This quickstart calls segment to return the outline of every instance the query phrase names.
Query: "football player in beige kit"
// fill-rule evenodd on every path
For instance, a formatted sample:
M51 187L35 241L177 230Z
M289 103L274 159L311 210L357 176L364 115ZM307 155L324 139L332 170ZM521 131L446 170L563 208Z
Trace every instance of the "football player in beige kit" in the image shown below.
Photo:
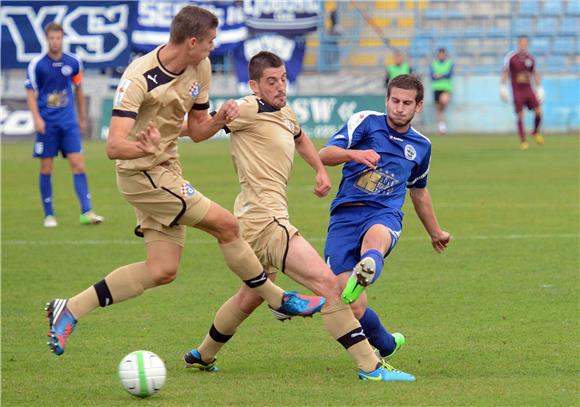
M321 312L326 329L355 359L360 369L359 378L371 380L414 380L413 376L396 370L376 356L351 308L340 300L341 290L337 279L317 252L289 221L287 187L292 169L295 150L316 172L314 193L319 197L325 197L331 188L331 181L312 142L301 128L293 111L286 103L286 71L282 60L273 53L263 51L253 56L249 64L250 87L255 94L238 100L240 116L226 125L225 130L231 134L231 153L240 184L241 190L235 201L234 212L240 223L242 237L249 243L272 280L279 270L317 294L326 297L326 303ZM221 306L207 335L201 345L187 353L184 358L188 366L215 372L215 355L234 334L243 321L264 301L246 286L242 285L238 292ZM275 316L282 321L289 317L273 310ZM202 141L212 136L201 135L193 141Z
M122 195L135 209L138 225L135 232L145 238L147 260L118 268L102 280L69 299L54 299L47 306L50 330L48 347L57 355L63 354L68 337L74 329L78 319L99 306L104 307L140 295L144 290L172 282L176 278L185 239L185 226L193 226L216 237L228 267L246 283L249 291L264 299L274 309L286 316L308 316L320 310L324 303L324 298L303 296L293 292L285 292L268 279L262 266L250 247L240 236L238 222L232 214L204 196L183 178L177 150L178 139L181 134L184 117L188 112L187 133L193 139L208 137L239 116L239 109L234 100L226 101L213 118L208 114L211 68L208 56L213 47L218 20L210 11L194 6L185 6L175 17L171 25L170 41L131 63L121 79L114 100L113 112L106 149L109 158L116 159L117 185Z

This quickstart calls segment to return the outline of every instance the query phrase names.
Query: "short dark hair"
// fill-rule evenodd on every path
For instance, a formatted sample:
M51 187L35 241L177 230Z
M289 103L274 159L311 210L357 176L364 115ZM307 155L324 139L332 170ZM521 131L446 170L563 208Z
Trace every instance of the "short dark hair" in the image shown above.
M517 39L520 40L524 39L529 40L529 39L528 35L522 34L518 36Z
M419 79L414 76L404 74L406 75L400 75L389 81L387 89L387 98L390 97L391 92L392 88L398 88L408 90L416 90L417 93L415 99L416 103L422 102L424 95L424 89L423 85Z
M170 32L170 42L176 44L180 44L189 38L194 37L200 39L204 39L210 29L214 29L217 28L219 22L216 16L208 10L197 6L185 6L176 14L171 23Z
M447 48L441 47L439 48L438 49L438 53L445 53L447 52L446 49Z
M64 34L64 30L62 26L59 24L55 22L50 22L50 23L46 25L44 29L46 35L47 33L47 36L49 32L54 31L58 31Z
M265 51L261 51L252 57L249 63L248 70L250 80L258 81L262 76L264 70L268 68L276 68L282 66L284 63L281 58L277 55L271 52Z

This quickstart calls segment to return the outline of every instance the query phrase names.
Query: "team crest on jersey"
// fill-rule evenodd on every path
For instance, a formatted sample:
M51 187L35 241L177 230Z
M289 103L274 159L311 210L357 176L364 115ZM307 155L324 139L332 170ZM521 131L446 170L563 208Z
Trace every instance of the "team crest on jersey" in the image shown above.
M180 192L183 197L188 197L192 196L195 192L195 190L190 183L186 182L182 184L180 188Z
M73 71L72 67L68 65L64 65L63 67L62 65L61 71L62 75L66 76L70 76L71 75Z
M528 68L530 68L533 64L533 63L532 59L528 58L527 57L524 61L525 66Z
M199 83L195 82L193 82L189 89L189 92L192 97L196 97L199 93L200 91L200 87Z
M294 133L294 125L291 120L288 119L286 123L288 128L290 131L290 132Z
M387 171L375 170L367 170L357 180L355 183L355 187L370 194L380 194L389 195L398 183L398 182L394 174Z
M406 159L410 160L414 160L415 159L417 154L415 149L412 145L408 144L404 146L404 152Z
M122 79L119 84L116 90L116 92L114 98L114 108L119 108L125 95L127 90L131 83L131 81L127 79Z

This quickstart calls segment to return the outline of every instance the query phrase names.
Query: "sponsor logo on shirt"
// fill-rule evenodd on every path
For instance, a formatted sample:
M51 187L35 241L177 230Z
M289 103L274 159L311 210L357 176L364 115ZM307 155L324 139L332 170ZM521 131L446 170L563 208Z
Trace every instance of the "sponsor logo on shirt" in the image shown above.
M410 160L414 160L415 159L417 154L415 149L412 145L408 144L404 146L404 152L406 159Z
M398 182L394 174L387 171L383 171L378 169L376 170L370 170L366 171L359 177L355 183L355 187L370 194L379 194L390 195L398 183Z

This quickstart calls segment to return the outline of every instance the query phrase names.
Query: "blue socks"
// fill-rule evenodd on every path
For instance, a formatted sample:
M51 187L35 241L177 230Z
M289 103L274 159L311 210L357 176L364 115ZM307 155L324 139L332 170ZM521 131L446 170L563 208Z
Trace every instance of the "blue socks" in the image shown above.
M394 352L396 345L394 337L388 332L382 324L377 314L368 306L365 312L359 321L362 327L364 332L368 339L370 344L377 349L378 349L382 357L386 357Z
M53 207L52 202L52 191L51 174L44 174L40 173L39 180L39 186L45 217L50 215L54 215Z
M81 214L91 210L91 205L90 196L87 179L85 173L79 173L73 175L74 185L75 190L81 206Z
M383 255L379 250L375 249L370 249L361 255L361 259L366 257L370 257L374 260L376 267L376 272L371 283L371 284L375 282L379 277L382 271L382 269L384 265L384 259Z

